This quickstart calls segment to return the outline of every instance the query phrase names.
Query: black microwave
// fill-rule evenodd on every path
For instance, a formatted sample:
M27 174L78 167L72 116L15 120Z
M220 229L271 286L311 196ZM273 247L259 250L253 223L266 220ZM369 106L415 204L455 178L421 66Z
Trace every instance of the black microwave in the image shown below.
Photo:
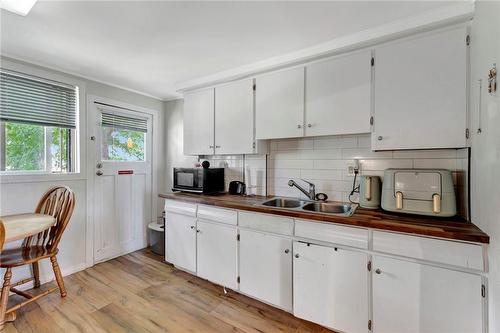
M173 191L179 191L197 193L205 193L203 194L223 192L225 188L224 177L224 168L173 168Z

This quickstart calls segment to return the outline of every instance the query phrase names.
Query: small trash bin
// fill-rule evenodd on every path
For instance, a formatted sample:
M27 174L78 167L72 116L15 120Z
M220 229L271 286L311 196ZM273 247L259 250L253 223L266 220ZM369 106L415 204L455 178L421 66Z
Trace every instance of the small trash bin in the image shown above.
M150 247L152 251L156 254L161 255L163 256L165 252L165 248L164 235L165 230L164 227L165 225L159 223L153 222L148 225L150 240Z

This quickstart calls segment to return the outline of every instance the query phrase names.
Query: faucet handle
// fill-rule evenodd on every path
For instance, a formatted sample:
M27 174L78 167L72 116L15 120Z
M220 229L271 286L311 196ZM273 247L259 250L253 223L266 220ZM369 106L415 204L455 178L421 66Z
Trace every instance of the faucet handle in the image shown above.
M311 186L315 186L315 184L306 180L301 178L302 181L310 185Z

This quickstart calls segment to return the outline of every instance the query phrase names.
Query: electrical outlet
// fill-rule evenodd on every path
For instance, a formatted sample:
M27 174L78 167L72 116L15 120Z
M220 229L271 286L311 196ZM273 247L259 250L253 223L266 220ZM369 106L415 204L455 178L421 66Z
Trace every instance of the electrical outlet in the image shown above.
M354 176L354 172L355 168L353 165L349 165L351 166L348 166L348 175L350 176Z

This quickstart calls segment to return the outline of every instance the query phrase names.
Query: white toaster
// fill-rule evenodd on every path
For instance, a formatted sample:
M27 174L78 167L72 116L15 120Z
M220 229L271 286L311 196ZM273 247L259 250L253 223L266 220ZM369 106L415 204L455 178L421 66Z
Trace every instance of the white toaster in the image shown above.
M435 169L386 169L384 173L384 178L382 190L382 208L388 211L423 215L449 217L456 215L456 201L453 181L451 172L449 170Z

